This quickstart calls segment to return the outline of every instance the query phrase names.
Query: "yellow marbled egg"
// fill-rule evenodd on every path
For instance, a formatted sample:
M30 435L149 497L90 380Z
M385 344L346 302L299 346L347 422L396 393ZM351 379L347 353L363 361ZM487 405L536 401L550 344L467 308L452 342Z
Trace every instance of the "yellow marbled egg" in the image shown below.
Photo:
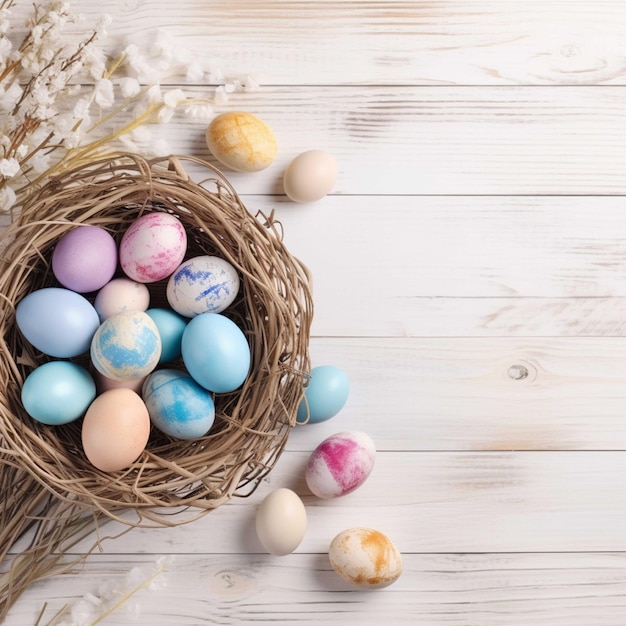
M357 527L345 530L337 535L332 541L329 550L329 556L332 567L341 578L352 585L364 589L374 589L388 586L397 580L402 572L402 556L389 537L379 531L369 528Z
M278 147L275 135L267 123L252 114L244 112L226 112L214 118L207 128L206 137L207 146L215 158L224 165L233 170L243 172L254 172L267 168L274 160L277 153Z

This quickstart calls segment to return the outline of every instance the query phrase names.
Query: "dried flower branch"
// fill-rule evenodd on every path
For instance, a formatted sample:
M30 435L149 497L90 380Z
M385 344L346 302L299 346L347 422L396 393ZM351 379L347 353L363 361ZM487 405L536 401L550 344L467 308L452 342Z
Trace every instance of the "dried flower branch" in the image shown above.
M71 13L69 3L59 0L45 0L35 5L24 36L20 42L13 43L7 34L15 31L11 21L16 0L0 0L0 212L19 206L24 195L59 171L88 162L106 153L122 149L150 156L163 156L170 150L162 136L154 137L147 125L168 123L180 110L190 119L205 122L213 116L213 105L225 103L232 92L256 89L258 85L251 77L227 80L211 60L203 64L164 31L154 32L145 52L137 43L130 43L110 61L104 57L103 44L111 20L104 15L97 25L76 41L67 33L83 20ZM182 76L195 82L222 82L209 98L188 97L180 88L163 91L161 85L167 77Z

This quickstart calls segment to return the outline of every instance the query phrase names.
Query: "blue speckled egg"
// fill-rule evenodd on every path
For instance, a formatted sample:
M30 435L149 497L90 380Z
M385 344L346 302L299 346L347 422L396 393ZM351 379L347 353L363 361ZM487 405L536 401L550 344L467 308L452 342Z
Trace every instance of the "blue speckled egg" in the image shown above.
M173 369L162 369L154 372L148 376L144 382L142 390L142 396L147 407L151 420L155 427L164 433L178 439L193 439L201 437L208 433L214 422L215 412L214 402L210 393L193 380L191 376L184 372Z
M223 315L215 313L203 313L191 319L184 331L181 345L183 361L189 373L200 385L209 390L218 393L230 392L238 388L247 377L251 361L250 349L246 337L238 326L231 320Z
M114 380L132 380L144 377L154 370L159 360L161 353L161 340L157 326L147 313L140 311L129 311L115 314L108 318L100 325L93 338L90 352L93 365L103 375Z
M181 346L182 336L188 320L169 309L160 308L147 309L146 313L150 316L157 326L160 335L162 346L162 351L159 363L166 363L175 360L181 356Z
M235 268L226 260L216 256L204 255L191 258L182 263L169 278L166 293L167 299L172 309L184 316L190 318L205 312L220 313L226 309L236 298L240 285L239 277Z
M85 412L96 396L96 385L90 374L83 367L68 361L52 361L38 366L28 375L23 384L21 394L22 404L29 415L34 419L44 424L53 425L65 424L80 418Z
M100 321L96 310L84 296L65 288L50 287L32 291L20 301L16 309L16 323L26 340L33 346L45 354L58 358L71 358L89 351L91 340L99 325Z
M349 393L349 381L345 372L340 368L328 365L314 367L311 371L309 383L305 390L305 395L299 406L296 419L298 423L306 422L308 417L308 423L317 423L325 421L335 416L343 407L347 401Z

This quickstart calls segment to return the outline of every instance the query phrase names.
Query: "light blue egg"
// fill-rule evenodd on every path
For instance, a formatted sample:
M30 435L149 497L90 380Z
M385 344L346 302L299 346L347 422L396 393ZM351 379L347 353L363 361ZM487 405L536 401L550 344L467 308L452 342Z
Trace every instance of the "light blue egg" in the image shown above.
M79 418L83 415L96 396L96 385L90 374L83 367L68 361L52 361L36 367L24 381L21 394L22 404L29 415L39 422L50 425L66 424Z
M71 358L89 351L91 340L99 325L100 321L96 310L85 297L68 289L51 287L33 291L20 301L16 309L16 322L25 339L33 346L45 354L58 358Z
M311 370L309 383L305 390L304 398L299 405L296 420L300 423L306 422L308 416L308 423L317 423L325 421L335 416L345 406L349 393L349 381L345 372L340 368L333 366L318 366Z
M203 387L216 393L223 393L235 390L243 383L248 374L251 360L250 349L245 336L241 330L232 320L218 313L202 313L190 320L184 331L181 346L183 362L191 376Z
M142 389L142 396L148 410L152 423L162 432L175 438L187 440L201 437L208 433L214 422L215 412L214 404L211 393L194 381L192 377L184 372L173 369L156 370L145 379Z
M166 363L175 360L181 356L181 346L182 336L188 320L171 310L163 308L153 308L145 311L155 323L158 329L162 345L162 351L159 363Z
M101 324L94 335L91 345L90 354L93 365L102 375L116 381L124 381L135 380L146 376L153 371L158 363L161 353L161 341L157 326L150 317L144 311L125 311L110 316Z

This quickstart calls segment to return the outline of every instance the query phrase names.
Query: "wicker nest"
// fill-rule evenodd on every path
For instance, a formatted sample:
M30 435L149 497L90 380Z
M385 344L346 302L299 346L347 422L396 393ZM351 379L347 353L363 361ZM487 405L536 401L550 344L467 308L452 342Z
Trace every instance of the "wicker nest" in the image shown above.
M0 391L0 439L11 452L11 464L25 468L51 494L105 513L129 507L146 512L141 516L153 521L159 518L158 508L189 507L206 512L235 496L249 495L272 468L283 449L294 420L310 368L308 346L312 309L309 271L286 250L272 218L252 217L224 177L208 163L183 157L148 161L133 155L115 155L58 175L28 199L19 215L3 234L0 273L0 370L3 381ZM237 391L215 396L216 418L209 435L190 441L174 440L153 428L146 451L129 469L109 475L93 468L82 452L80 420L63 426L52 427L36 423L23 409L20 398L22 383L34 366L49 360L24 340L15 323L15 306L31 291L56 284L51 268L51 253L60 236L81 224L98 225L108 230L118 241L131 222L149 210L175 213L188 232L188 257L210 253L226 259L240 271L241 287L237 300L224 312L246 333L253 359L249 376ZM208 168L209 176L201 184L192 181L180 165L185 161ZM151 307L165 304L165 282L151 285ZM89 366L86 358L79 363Z

